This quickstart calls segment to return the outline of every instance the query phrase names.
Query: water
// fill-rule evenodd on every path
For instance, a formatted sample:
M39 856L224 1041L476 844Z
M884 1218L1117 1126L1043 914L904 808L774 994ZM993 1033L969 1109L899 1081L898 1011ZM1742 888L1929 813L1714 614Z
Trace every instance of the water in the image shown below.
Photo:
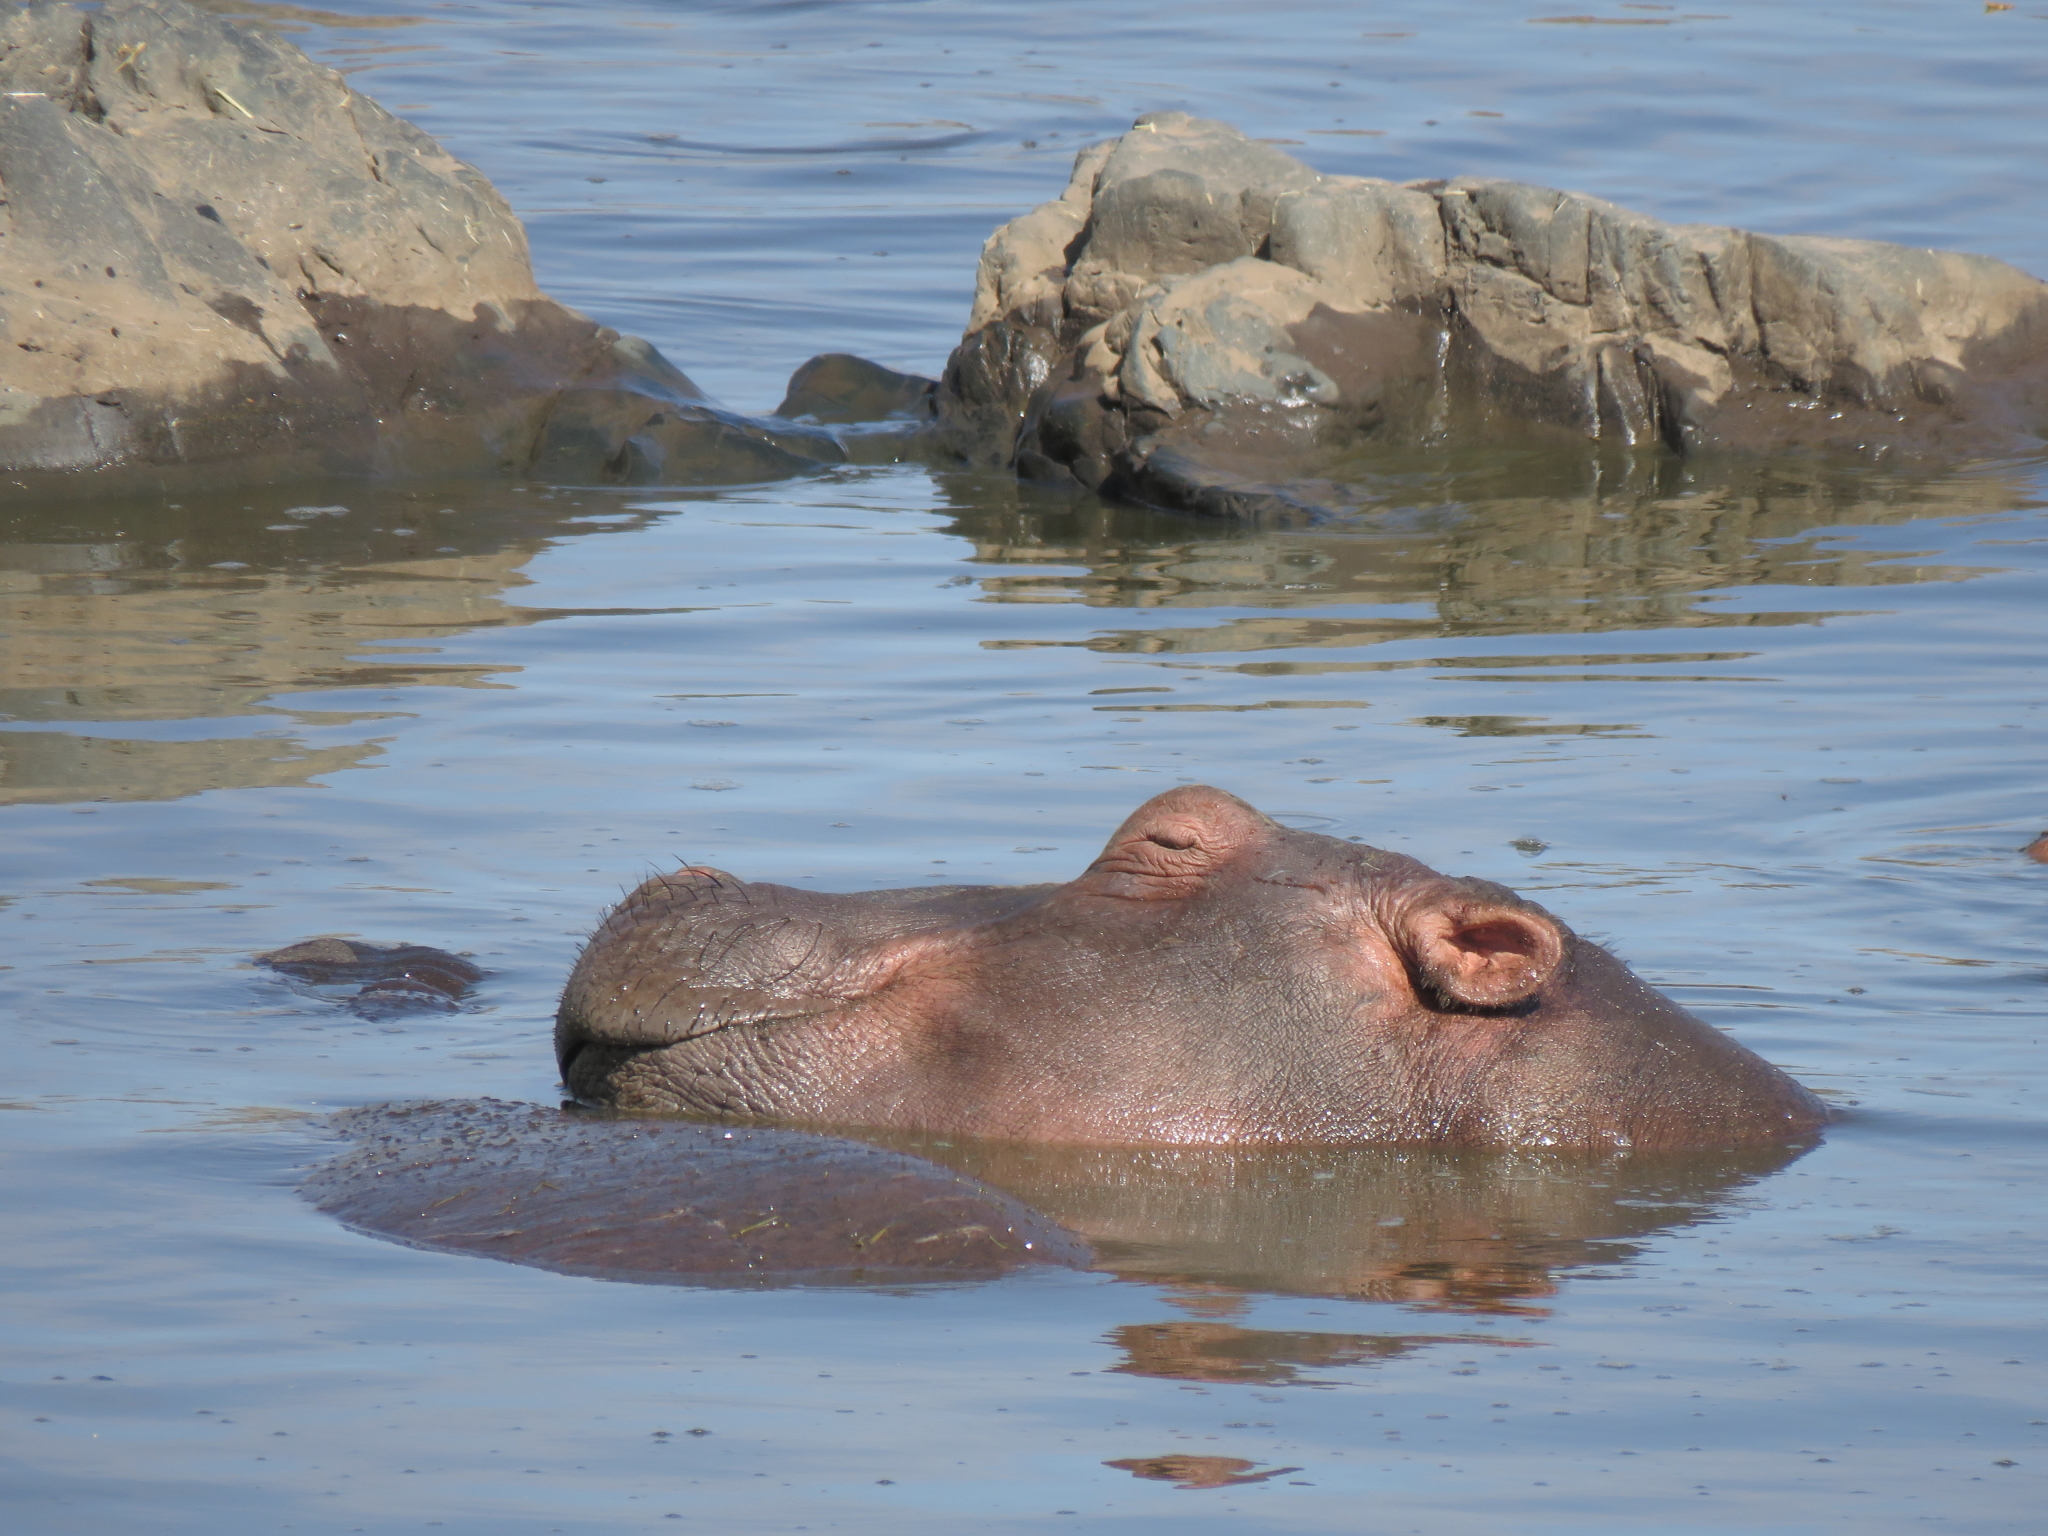
M1779 466L1616 490L1545 473L1414 479L1360 526L1275 534L1193 522L900 465L779 485L672 492L330 487L3 513L0 630L0 984L8 996L5 1395L10 1527L31 1532L1171 1529L1175 1531L2036 1531L2042 1499L2042 881L2014 851L2040 830L2048 532L2042 468L2019 463L1922 476ZM387 1244L343 1230L292 1193L332 1107L424 1096L550 1100L550 1004L581 934L624 884L681 858L823 888L1064 877L1143 796L1183 779L1220 784L1285 819L1516 885L1846 1110L1822 1147L1786 1166L1662 1177L1611 1167L1318 1155L1225 1187L1152 1162L945 1149L1096 1235L1105 1267L947 1288L740 1290L614 1285ZM348 24L280 11L299 41L484 167L526 216L549 290L658 344L733 405L768 407L795 362L832 347L933 371L958 331L981 238L1059 184L1069 148L1163 105L1221 115L1334 171L1517 174L1664 215L1983 249L2045 274L2042 7L1731 5L1717 21L1602 4L1615 26L1527 22L1540 6L476 5L406 11L339 0ZM246 964L252 953L319 931L471 950L491 972L469 1012L371 1023Z

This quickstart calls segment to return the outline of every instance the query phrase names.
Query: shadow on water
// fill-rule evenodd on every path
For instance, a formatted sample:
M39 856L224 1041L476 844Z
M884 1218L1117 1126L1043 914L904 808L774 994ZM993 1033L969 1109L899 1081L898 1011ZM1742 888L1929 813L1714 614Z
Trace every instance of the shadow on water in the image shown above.
M1478 1153L1399 1148L1071 1148L911 1136L847 1138L768 1128L719 1126L484 1102L371 1107L336 1118L352 1147L308 1175L305 1196L355 1229L400 1242L617 1281L725 1286L963 1282L1039 1265L1089 1269L1159 1288L1189 1317L1116 1327L1121 1373L1203 1382L1290 1383L1310 1369L1375 1365L1435 1344L1513 1344L1495 1336L1256 1329L1230 1322L1257 1296L1274 1294L1385 1302L1436 1314L1536 1319L1570 1274L1630 1261L1650 1238L1719 1219L1757 1181L1794 1161L1796 1149L1724 1154Z
M537 553L562 540L639 530L663 514L633 508L656 493L710 503L737 493L515 489L475 483L372 488L359 483L174 502L152 495L0 513L0 626L14 637L0 655L0 803L172 799L216 788L299 784L379 755L378 712L278 705L278 695L424 686L491 688L516 667L434 662L432 641L586 614L685 613L693 608L573 610L522 606L513 599ZM836 472L908 476L904 499L936 509L976 564L1006 567L979 580L984 601L1140 609L1255 608L1207 623L1111 629L1066 638L985 640L994 648L1045 646L1175 656L1249 675L1303 675L1440 665L1438 659L1360 660L1334 654L1393 640L1671 628L1724 629L1812 622L1818 615L1790 605L1739 613L1716 610L1711 592L1747 587L1859 587L1958 579L1970 571L1903 562L1898 552L1829 546L1829 528L2003 512L2030 501L2020 476L1989 469L1927 478L1780 464L1607 483L1583 457L1381 478L1376 508L1343 525L1296 531L1229 525L1034 490L1005 476L903 469ZM294 739L291 725L369 726L356 740L313 747ZM1747 653L1719 647L1654 659L1718 667ZM1152 712L1247 707L1127 701L1118 710ZM1280 650L1288 659L1204 663L1203 656ZM1453 665L1527 667L1531 657L1466 657ZM176 731L168 722L233 720L242 727Z

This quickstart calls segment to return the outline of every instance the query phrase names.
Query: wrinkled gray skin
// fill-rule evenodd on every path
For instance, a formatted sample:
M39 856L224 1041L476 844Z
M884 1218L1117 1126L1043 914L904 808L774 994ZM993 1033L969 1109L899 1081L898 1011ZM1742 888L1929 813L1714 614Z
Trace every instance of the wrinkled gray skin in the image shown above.
M579 1099L633 1109L1090 1144L1414 1143L1450 1147L1772 1145L1806 1138L1827 1119L1821 1104L1784 1074L1664 998L1543 910L1486 881L1446 878L1401 855L1283 827L1221 790L1185 786L1141 805L1085 873L1065 885L825 894L744 881L692 867L644 883L607 916L566 985L555 1033L563 1080Z

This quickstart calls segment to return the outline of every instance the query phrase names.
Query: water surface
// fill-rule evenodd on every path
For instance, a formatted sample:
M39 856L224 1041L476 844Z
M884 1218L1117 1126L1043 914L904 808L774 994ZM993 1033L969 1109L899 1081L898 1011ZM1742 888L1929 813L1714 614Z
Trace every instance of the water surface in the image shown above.
M1358 524L1284 533L1202 523L903 464L730 488L313 487L0 512L0 948L11 1073L4 1093L10 1525L27 1531L1022 1531L2035 1531L2042 1502L2042 867L2015 852L2042 828L2048 525L2039 465L1976 465L1937 475L1782 464L1604 481L1566 463L1390 479ZM1303 1152L1275 1160L923 1147L1091 1232L1104 1266L949 1287L722 1289L614 1284L394 1246L343 1229L293 1194L332 1108L427 1096L551 1100L550 1005L581 936L623 885L684 858L821 888L1066 878L1145 795L1180 781L1215 782L1286 820L1515 885L1845 1110L1822 1147L1777 1167ZM1514 174L1676 217L1954 245L2045 271L2041 6L1600 7L1601 23L1537 21L1540 6L372 5L333 0L342 15L270 8L271 21L486 169L527 219L550 291L658 344L735 406L768 407L796 361L832 347L934 371L957 332L987 230L1057 189L1071 148L1164 105L1225 117L1333 171ZM366 1021L247 963L253 953L321 931L470 951L491 973L462 1013Z

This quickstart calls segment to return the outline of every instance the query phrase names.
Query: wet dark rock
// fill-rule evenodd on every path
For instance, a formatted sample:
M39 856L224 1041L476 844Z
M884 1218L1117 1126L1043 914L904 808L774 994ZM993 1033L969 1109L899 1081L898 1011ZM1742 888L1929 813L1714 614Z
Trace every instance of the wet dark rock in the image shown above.
M850 354L832 353L816 356L799 367L788 382L785 398L774 413L777 417L835 424L873 423L890 420L929 421L933 415L937 380L922 376L902 373Z
M1026 1265L1087 1266L1084 1242L997 1190L912 1155L798 1131L639 1120L485 1100L374 1107L344 1112L333 1123L353 1146L311 1172L301 1188L307 1199L352 1227L416 1247L472 1253L561 1272L624 1280L705 1284L871 1283L992 1277Z
M1675 455L1788 450L1954 457L2039 449L2048 419L2048 286L1995 259L1863 241L1770 236L1705 225L1670 225L1576 194L1481 178L1402 183L1318 174L1225 125L1169 112L1146 115L1122 138L1082 151L1063 195L999 229L983 250L972 317L937 393L942 440L966 459L1180 509L1314 519L1340 502L1345 455L1433 441L1636 450Z
M254 962L313 987L361 986L344 1000L352 1012L371 1017L418 1011L452 1012L485 972L465 958L426 946L399 944L379 945L331 936L302 941L256 957Z
M203 466L210 477L493 471L576 480L750 480L789 474L844 457L825 433L763 429L711 406L692 382L644 341L621 336L547 297L534 285L523 228L484 176L278 38L173 0L111 0L94 7L35 0L0 23L0 468L28 490L61 491L93 470Z

